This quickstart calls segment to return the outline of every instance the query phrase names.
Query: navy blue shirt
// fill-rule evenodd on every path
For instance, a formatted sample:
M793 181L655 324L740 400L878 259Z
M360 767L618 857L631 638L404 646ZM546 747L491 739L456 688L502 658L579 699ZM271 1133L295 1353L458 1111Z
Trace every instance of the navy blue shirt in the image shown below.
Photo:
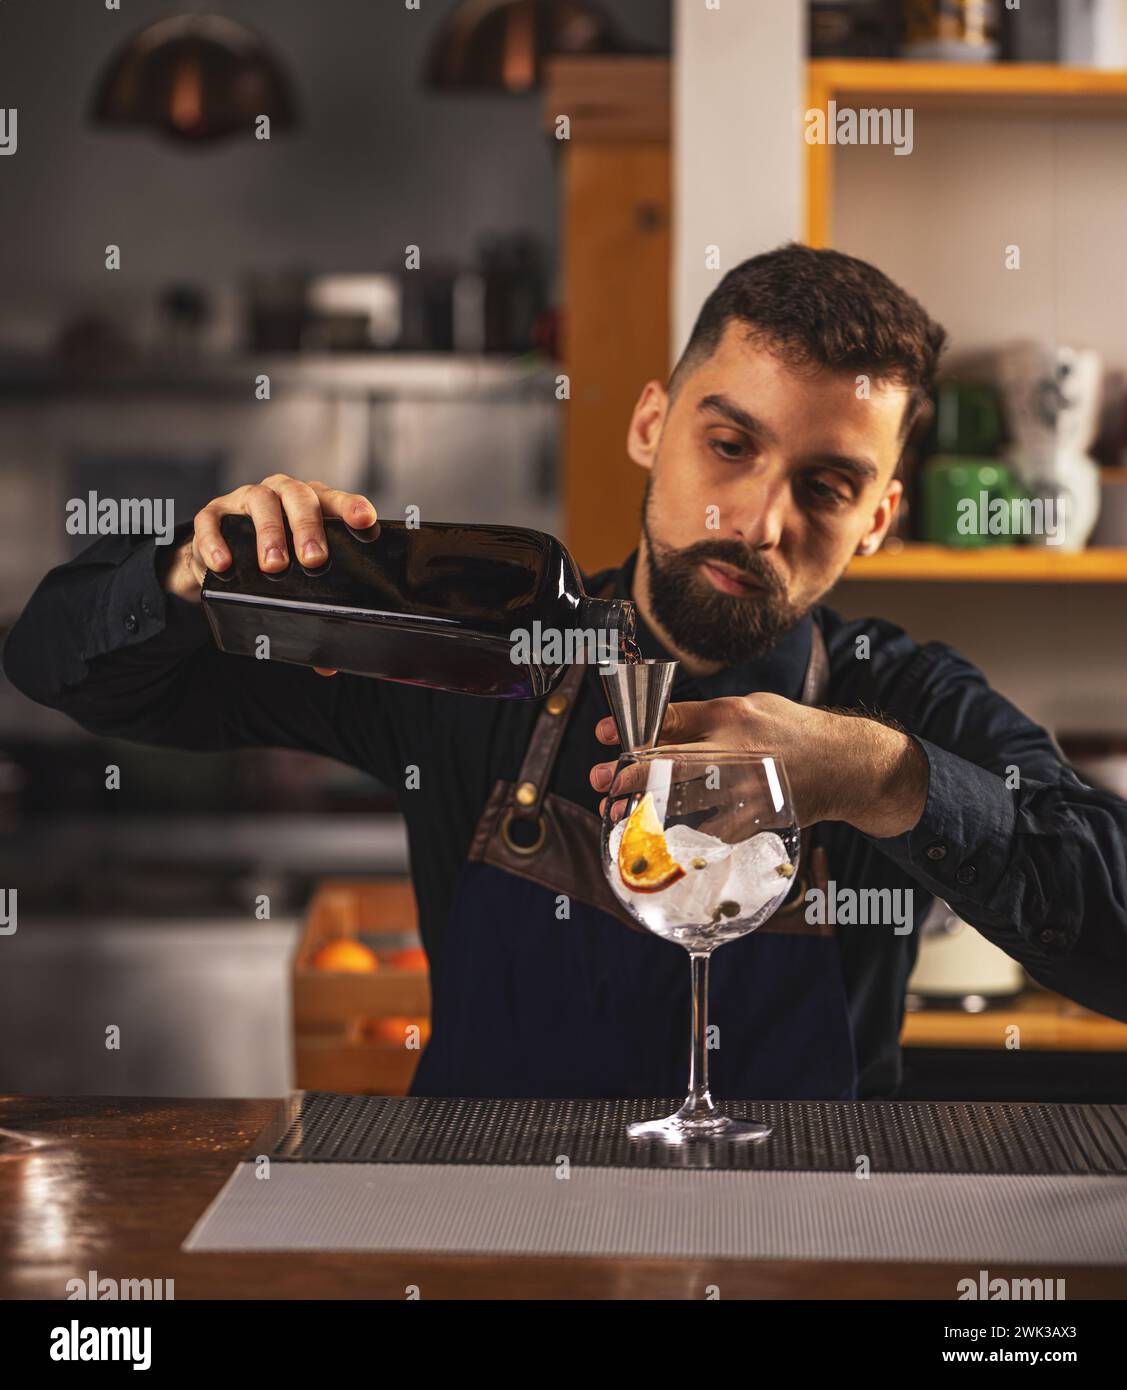
M926 805L917 827L892 839L874 839L838 822L817 829L838 888L913 890L914 930L901 934L861 925L837 925L861 1098L892 1094L899 1079L899 1043L906 982L915 960L919 924L936 895L1047 986L1110 1016L1127 1021L1127 802L1084 784L1063 760L1050 735L989 687L981 672L945 644L918 645L900 629L877 618L846 622L820 607L755 663L696 680L679 678L675 700L766 691L799 699L815 620L823 631L831 663L828 706L892 718L918 741L930 767ZM395 795L406 820L423 943L434 966L441 960L451 897L482 809L498 778L515 779L540 703L491 701L345 675L324 679L309 669L222 654L214 645L201 608L164 593L152 539L111 536L47 575L9 636L3 657L7 677L28 697L63 711L93 733L200 751L276 745L321 753L375 774ZM587 674L549 789L594 811L599 799L587 781L592 764L609 758L593 731L607 707L594 673ZM633 559L614 575L592 577L589 592L611 577L619 597L630 597ZM645 655L661 655L660 642L643 626L640 643ZM418 768L418 788L406 789L408 767Z

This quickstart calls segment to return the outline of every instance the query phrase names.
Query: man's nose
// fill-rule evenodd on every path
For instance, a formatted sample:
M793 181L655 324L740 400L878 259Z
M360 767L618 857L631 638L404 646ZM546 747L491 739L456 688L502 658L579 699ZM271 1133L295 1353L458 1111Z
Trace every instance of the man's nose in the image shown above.
M785 480L761 477L749 482L747 496L741 497L739 508L735 515L735 535L751 548L759 550L777 548L784 533L789 494Z

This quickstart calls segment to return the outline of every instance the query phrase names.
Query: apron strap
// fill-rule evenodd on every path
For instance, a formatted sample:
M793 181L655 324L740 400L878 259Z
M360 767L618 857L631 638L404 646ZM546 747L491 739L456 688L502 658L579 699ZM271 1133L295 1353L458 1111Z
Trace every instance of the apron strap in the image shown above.
M544 800L559 751L584 675L584 666L577 664L570 669L558 688L546 698L531 735L512 794L503 832L509 839L509 828L513 822L523 822L531 826L542 826L541 818Z
M540 848L544 836L543 806L549 783L586 671L585 665L577 664L571 667L556 690L546 698L535 723L501 827L501 832L506 843L519 852L534 853ZM515 822L535 829L534 839L523 844L513 839L510 831ZM604 598L613 591L614 583L612 578L606 582L595 597Z
M835 928L827 924L811 925L805 921L805 895L809 888L818 888L824 892L828 890L829 871L825 848L817 843L813 828L807 827L800 832L800 871L794 893L764 926L767 930L832 937ZM812 628L811 648L801 695L801 703L808 706L823 705L829 700L830 668L827 648L820 625L815 618Z
M803 705L811 706L824 704L828 698L830 671L828 654L824 638L819 624L815 618L812 623L811 648L800 700Z

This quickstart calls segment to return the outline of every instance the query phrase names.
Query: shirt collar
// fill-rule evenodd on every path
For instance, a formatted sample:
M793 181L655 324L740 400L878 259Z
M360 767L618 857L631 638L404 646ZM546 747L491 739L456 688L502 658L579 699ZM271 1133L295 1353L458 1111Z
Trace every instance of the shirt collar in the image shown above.
M813 618L809 612L795 626L782 635L769 652L741 664L723 669L709 676L692 677L680 670L674 688L676 697L681 699L704 698L749 694L758 690L779 694L796 701L800 700L811 650ZM670 654L638 610L636 639L643 656L655 659L670 659ZM635 550L614 575L613 597L632 600L637 555Z

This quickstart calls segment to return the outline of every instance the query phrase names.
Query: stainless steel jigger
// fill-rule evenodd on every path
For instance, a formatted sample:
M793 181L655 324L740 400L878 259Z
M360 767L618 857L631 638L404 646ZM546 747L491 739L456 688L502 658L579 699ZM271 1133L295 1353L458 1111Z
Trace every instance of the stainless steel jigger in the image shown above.
M610 709L618 731L621 747L625 753L654 748L668 706L678 661L644 660L637 664L618 663L599 666L599 673Z

